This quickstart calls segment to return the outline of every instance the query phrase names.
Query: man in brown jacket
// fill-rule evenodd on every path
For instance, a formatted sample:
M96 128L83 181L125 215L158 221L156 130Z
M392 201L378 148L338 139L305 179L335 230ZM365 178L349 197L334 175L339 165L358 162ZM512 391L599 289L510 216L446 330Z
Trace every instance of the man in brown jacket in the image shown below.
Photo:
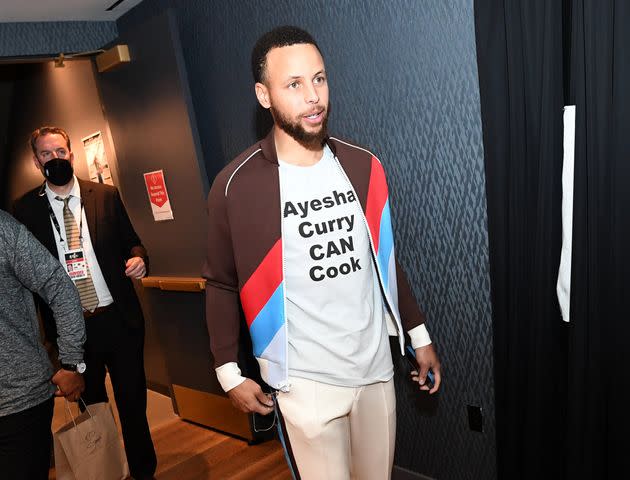
M396 261L385 172L378 158L363 148L328 135L328 85L323 59L317 44L307 32L295 27L280 27L260 37L251 57L258 103L271 111L275 125L267 137L241 154L217 176L209 194L209 231L207 260L203 271L207 282L207 320L218 379L235 406L246 412L270 413L275 406L281 410L286 426L286 432L301 478L338 478L385 479L391 475L395 436L395 400L389 335L397 336L400 353L404 353L404 331L409 334L419 367L413 376L422 389L434 394L440 386L440 365L420 311L401 268ZM275 392L267 396L256 382L242 376L237 361L240 322L239 307L243 310L263 379ZM434 382L426 381L431 368Z

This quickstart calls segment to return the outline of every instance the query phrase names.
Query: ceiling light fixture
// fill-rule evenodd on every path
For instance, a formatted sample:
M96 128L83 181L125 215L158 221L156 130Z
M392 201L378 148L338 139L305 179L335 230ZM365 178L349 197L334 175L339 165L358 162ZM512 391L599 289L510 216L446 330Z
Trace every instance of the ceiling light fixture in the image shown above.
M58 57L56 57L53 59L55 68L61 68L65 67L64 61L65 59L65 55L62 53L60 53Z
M106 51L102 49L97 50L68 54L60 53L58 56L53 58L54 66L56 68L61 68L65 67L64 61L66 60L83 57L90 56L95 56Z

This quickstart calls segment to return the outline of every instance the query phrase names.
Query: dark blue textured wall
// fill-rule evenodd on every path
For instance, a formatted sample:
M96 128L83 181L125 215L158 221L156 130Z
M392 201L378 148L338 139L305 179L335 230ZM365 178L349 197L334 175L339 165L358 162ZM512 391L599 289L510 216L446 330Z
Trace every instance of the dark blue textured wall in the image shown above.
M117 38L116 22L93 22L73 21L71 22L33 22L11 23L0 23L0 57L13 57L45 55L74 52L79 52L95 50Z
M409 275L415 293L428 317L428 325L444 363L445 382L437 405L411 396L404 381L397 386L399 416L396 465L440 479L491 479L496 478L491 316L483 159L472 0L374 0L367 2L344 0L248 0L212 2L205 0L146 0L118 22L121 31L167 7L175 8L205 160L210 175L255 140L255 100L249 67L251 47L261 33L279 24L292 23L308 29L317 39L325 56L334 106L330 131L368 146L379 155L388 172L399 257ZM485 433L468 431L466 404L482 405L485 413Z

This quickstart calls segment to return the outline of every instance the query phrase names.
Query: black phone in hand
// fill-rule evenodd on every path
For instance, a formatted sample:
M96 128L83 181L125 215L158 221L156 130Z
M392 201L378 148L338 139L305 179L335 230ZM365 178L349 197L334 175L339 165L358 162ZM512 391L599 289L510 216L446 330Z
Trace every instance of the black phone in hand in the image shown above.
M410 371L414 371L419 372L420 369L417 362L415 352L411 346L407 345L405 349L405 358L408 364L411 369ZM434 386L435 382L435 378L433 372L429 370L425 381L425 385L430 389Z

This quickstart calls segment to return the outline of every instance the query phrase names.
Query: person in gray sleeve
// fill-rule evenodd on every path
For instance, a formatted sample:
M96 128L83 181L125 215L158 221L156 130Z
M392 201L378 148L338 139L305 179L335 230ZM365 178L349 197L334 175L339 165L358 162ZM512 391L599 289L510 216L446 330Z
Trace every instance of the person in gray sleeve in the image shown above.
M68 400L76 401L85 387L81 373L86 367L83 361L83 347L86 337L81 305L77 290L59 262L35 238L25 227L4 211L0 211L0 468L3 478L31 480L47 479L50 459L51 429L54 396L65 396ZM52 309L57 327L59 355L62 367L55 373L41 340L33 293L39 295Z

